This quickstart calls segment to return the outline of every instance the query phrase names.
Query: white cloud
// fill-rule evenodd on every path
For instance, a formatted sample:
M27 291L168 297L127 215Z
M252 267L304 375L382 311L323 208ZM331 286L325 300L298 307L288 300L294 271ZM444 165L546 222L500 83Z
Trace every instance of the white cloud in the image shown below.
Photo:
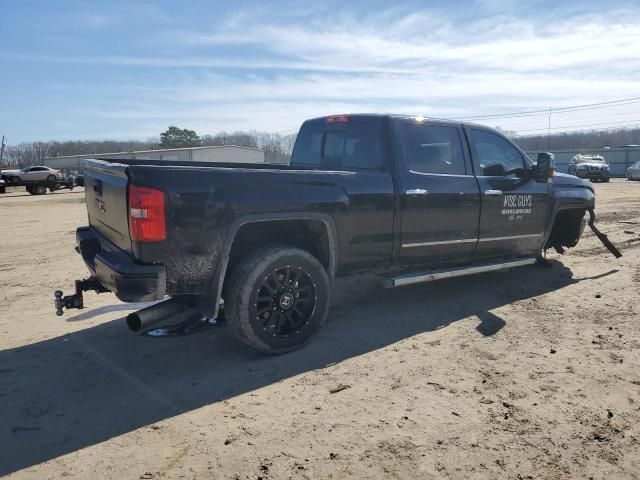
M437 65L458 70L465 68L497 69L527 73L559 69L607 67L622 61L640 63L640 32L634 19L640 12L640 8L631 15L614 10L595 18L593 14L586 14L548 24L536 20L501 16L479 19L459 26L439 13L429 11L417 12L401 16L394 12L360 18L340 16L320 24L313 21L305 23L267 23L248 14L244 15L241 23L235 19L214 33L181 33L182 40L192 44L216 46L245 44L268 50L273 54L304 62L319 64L326 69L411 69L418 71L425 66Z
M264 9L238 11L211 31L175 30L155 38L181 46L182 56L113 54L104 56L32 56L30 60L111 66L135 73L89 85L61 85L61 89L92 90L96 99L90 107L71 106L70 113L82 127L90 117L122 126L122 130L141 137L165 128L170 123L179 123L203 133L236 129L282 130L297 127L305 118L333 113L379 111L453 117L589 103L640 95L640 29L636 28L640 7L597 12L569 10L547 11L537 15L518 13L515 3L495 14L499 7L494 0L478 0L482 16L463 21L454 13L431 9L409 13L399 8L359 16L324 9L321 16L314 7L305 6L281 16L266 15ZM500 121L507 128L534 130L547 124L545 115L531 118ZM637 103L602 113L615 123L639 118ZM554 118L555 125L568 126L590 123L583 113ZM151 68L159 70L141 81L140 70Z

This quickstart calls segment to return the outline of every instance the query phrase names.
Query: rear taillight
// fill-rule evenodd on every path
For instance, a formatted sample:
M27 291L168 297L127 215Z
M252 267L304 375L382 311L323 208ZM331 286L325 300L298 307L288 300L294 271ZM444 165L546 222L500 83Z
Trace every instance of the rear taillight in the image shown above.
M147 242L162 241L166 239L165 206L164 192L152 188L130 185L129 190L129 219L131 240L139 242Z

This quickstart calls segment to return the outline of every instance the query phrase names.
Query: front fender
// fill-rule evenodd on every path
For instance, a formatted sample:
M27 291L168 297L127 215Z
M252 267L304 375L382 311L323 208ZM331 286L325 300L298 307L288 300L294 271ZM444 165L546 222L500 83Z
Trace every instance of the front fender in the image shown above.
M595 194L592 183L567 174L555 174L550 191L551 199L550 217L545 234L545 239L543 245L547 244L559 213L568 210L580 210L585 213L589 210L595 208Z

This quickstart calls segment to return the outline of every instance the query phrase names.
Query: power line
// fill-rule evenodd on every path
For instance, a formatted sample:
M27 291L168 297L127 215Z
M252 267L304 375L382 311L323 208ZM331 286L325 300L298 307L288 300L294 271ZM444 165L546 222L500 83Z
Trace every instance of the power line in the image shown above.
M634 123L636 124L622 125L604 128L592 129L573 130L554 132L553 135L568 133L574 133L599 131L618 130L629 128L637 128L639 125L639 123ZM519 134L513 136L515 137L535 137L546 136L548 133L542 133L538 134L523 135Z
M457 117L447 118L447 120L455 120L457 121L464 120L498 119L507 118L515 118L535 116L543 116L547 117L552 114L565 113L619 106L636 103L640 103L640 97L631 97L623 99L563 107L549 108L542 110L534 110L506 113L482 115L477 116ZM273 132L266 132L270 135L278 135L298 131L298 127L285 130ZM571 127L561 127L564 128L573 128Z
M279 135L289 133L297 132L300 129L296 128L294 128L292 129L285 130L274 132L265 132L265 134L270 135Z
M516 112L497 114L492 114L475 116L459 117L450 118L452 120L474 120L500 118L514 118L541 115L548 116L550 109L552 113L561 113L596 109L629 104L636 103L640 103L640 97L631 97L629 98L611 101L565 107L561 107L541 110L535 110Z
M573 125L553 127L540 128L536 129L525 130L521 130L518 132L532 132L550 130L554 130L568 128L587 127L605 125L612 125L611 128L615 128L614 123L632 122L636 122L629 125L634 126L640 124L640 120L624 120L619 122L604 122L591 124ZM619 126L621 128L625 126Z
M511 130L515 130L535 128L539 126L543 125L542 119L529 119L522 122L512 123L503 123L499 126ZM620 112L613 114L597 114L597 119L604 119L623 116L634 116L638 115L638 111L632 111L628 112ZM615 120L611 120L611 123L629 122L634 120L624 118L626 119ZM565 118L562 120L571 121L576 121L577 119ZM548 109L547 114L548 116Z

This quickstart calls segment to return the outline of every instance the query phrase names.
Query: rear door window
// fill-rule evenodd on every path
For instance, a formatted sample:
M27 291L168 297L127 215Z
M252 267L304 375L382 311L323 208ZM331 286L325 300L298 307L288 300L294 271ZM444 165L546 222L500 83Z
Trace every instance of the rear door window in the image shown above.
M310 166L351 170L381 170L383 166L381 142L381 123L377 121L352 121L337 125L327 125L323 123L308 123L301 130L292 155L292 165Z
M437 174L462 175L467 174L466 162L463 152L458 127L434 125L428 125L412 123L407 123L404 127L404 139L407 168L414 173Z

